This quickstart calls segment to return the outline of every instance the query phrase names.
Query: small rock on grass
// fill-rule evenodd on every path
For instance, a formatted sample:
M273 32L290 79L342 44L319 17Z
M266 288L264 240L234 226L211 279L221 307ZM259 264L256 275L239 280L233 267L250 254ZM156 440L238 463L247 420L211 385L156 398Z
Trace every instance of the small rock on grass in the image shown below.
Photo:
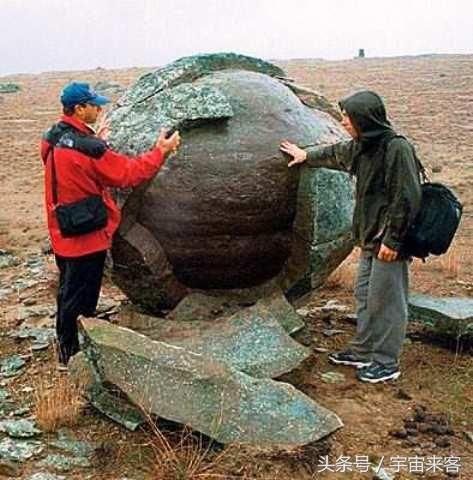
M38 464L42 467L51 468L56 470L60 472L67 472L76 468L87 468L91 466L90 462L87 458L81 457L69 457L64 455L58 454L50 454Z
M0 443L0 459L17 462L22 462L36 455L39 455L43 451L44 447L40 442L24 440L14 440L9 438L5 438Z
M66 480L64 476L59 476L49 473L45 473L39 472L41 473L36 473L27 479L30 480Z
M321 374L322 381L326 383L334 384L341 383L345 382L346 377L343 373L329 371Z
M14 355L9 357L2 359L0 363L1 365L0 372L3 377L12 377L18 375L25 364L25 360L18 355Z
M466 439L469 443L473 444L473 432L469 431L464 431L463 434Z
M17 438L26 438L33 437L40 434L42 432L35 427L35 422L30 420L24 419L20 419L18 420L6 420L0 421L0 431L7 433L10 437Z

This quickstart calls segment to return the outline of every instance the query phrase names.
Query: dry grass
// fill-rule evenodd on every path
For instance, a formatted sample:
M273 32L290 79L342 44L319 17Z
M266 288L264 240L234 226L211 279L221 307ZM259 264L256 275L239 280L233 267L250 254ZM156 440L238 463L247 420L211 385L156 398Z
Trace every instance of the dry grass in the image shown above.
M178 433L165 434L148 416L148 422L151 428L153 438L151 444L155 458L154 475L153 480L200 480L240 478L224 472L222 462L226 454L225 450L216 454L213 442L205 442L202 436L191 431L190 427L185 427Z
M66 375L62 375L57 379L53 385L48 385L44 379L40 380L35 387L35 413L38 424L43 431L50 432L54 431L63 426L72 426L77 425L80 416L85 403L82 397L81 392L70 380Z

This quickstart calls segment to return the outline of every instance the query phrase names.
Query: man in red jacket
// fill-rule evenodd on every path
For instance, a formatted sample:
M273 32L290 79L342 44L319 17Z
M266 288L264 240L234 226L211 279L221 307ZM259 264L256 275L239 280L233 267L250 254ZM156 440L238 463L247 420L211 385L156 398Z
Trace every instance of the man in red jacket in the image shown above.
M79 350L77 319L80 314L90 316L94 314L99 297L107 248L111 246L112 237L120 222L120 212L107 187L134 187L154 176L163 164L168 154L177 150L180 144L179 131L167 139L164 131L160 133L152 150L134 159L113 151L103 139L98 136L90 126L96 122L103 105L109 102L107 98L98 94L85 83L73 82L65 87L61 96L64 115L44 135L41 144L41 154L45 167L45 198L48 228L52 247L60 273L57 301L57 328L59 363L66 366L71 356ZM86 233L65 234L64 229L58 222L56 207L63 206L68 207L93 197L100 202L106 215L104 225Z

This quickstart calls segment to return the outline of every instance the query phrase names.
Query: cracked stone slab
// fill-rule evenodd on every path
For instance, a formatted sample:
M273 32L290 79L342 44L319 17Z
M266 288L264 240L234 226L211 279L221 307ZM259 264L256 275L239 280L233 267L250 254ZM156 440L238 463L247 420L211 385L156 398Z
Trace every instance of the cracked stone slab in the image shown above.
M194 322L198 320L209 320L233 314L245 307L256 304L270 311L287 333L291 335L304 328L305 324L301 317L287 300L282 291L274 283L270 283L249 289L232 290L224 291L220 290L205 292L193 292L184 297L182 301L167 315L167 319L179 322Z
M279 323L277 318L263 300L252 306L241 310L227 317L189 322L172 321L133 313L127 318L125 313L120 317L120 324L131 327L152 339L183 348L187 351L195 353L210 361L221 362L240 371L259 378L274 378L292 370L310 355L310 351L293 340Z
M253 378L222 363L207 359L203 355L190 352L184 348L152 340L133 331L94 319L81 319L80 323L84 336L84 351L103 382L118 387L132 403L139 405L146 411L172 421L185 424L223 443L235 442L264 445L302 445L324 437L341 427L342 423L337 415L321 406L289 384L268 379Z

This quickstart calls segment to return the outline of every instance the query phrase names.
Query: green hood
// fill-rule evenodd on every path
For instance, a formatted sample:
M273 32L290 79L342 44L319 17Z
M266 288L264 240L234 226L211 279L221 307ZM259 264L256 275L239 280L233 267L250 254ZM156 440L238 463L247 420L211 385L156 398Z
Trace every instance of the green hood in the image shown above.
M391 124L387 118L385 106L380 96L374 92L370 91L359 91L340 100L339 105L341 109L345 111L352 121L360 134L360 141L363 143L369 143L373 140L379 140L386 135L393 136L395 133L392 128Z

